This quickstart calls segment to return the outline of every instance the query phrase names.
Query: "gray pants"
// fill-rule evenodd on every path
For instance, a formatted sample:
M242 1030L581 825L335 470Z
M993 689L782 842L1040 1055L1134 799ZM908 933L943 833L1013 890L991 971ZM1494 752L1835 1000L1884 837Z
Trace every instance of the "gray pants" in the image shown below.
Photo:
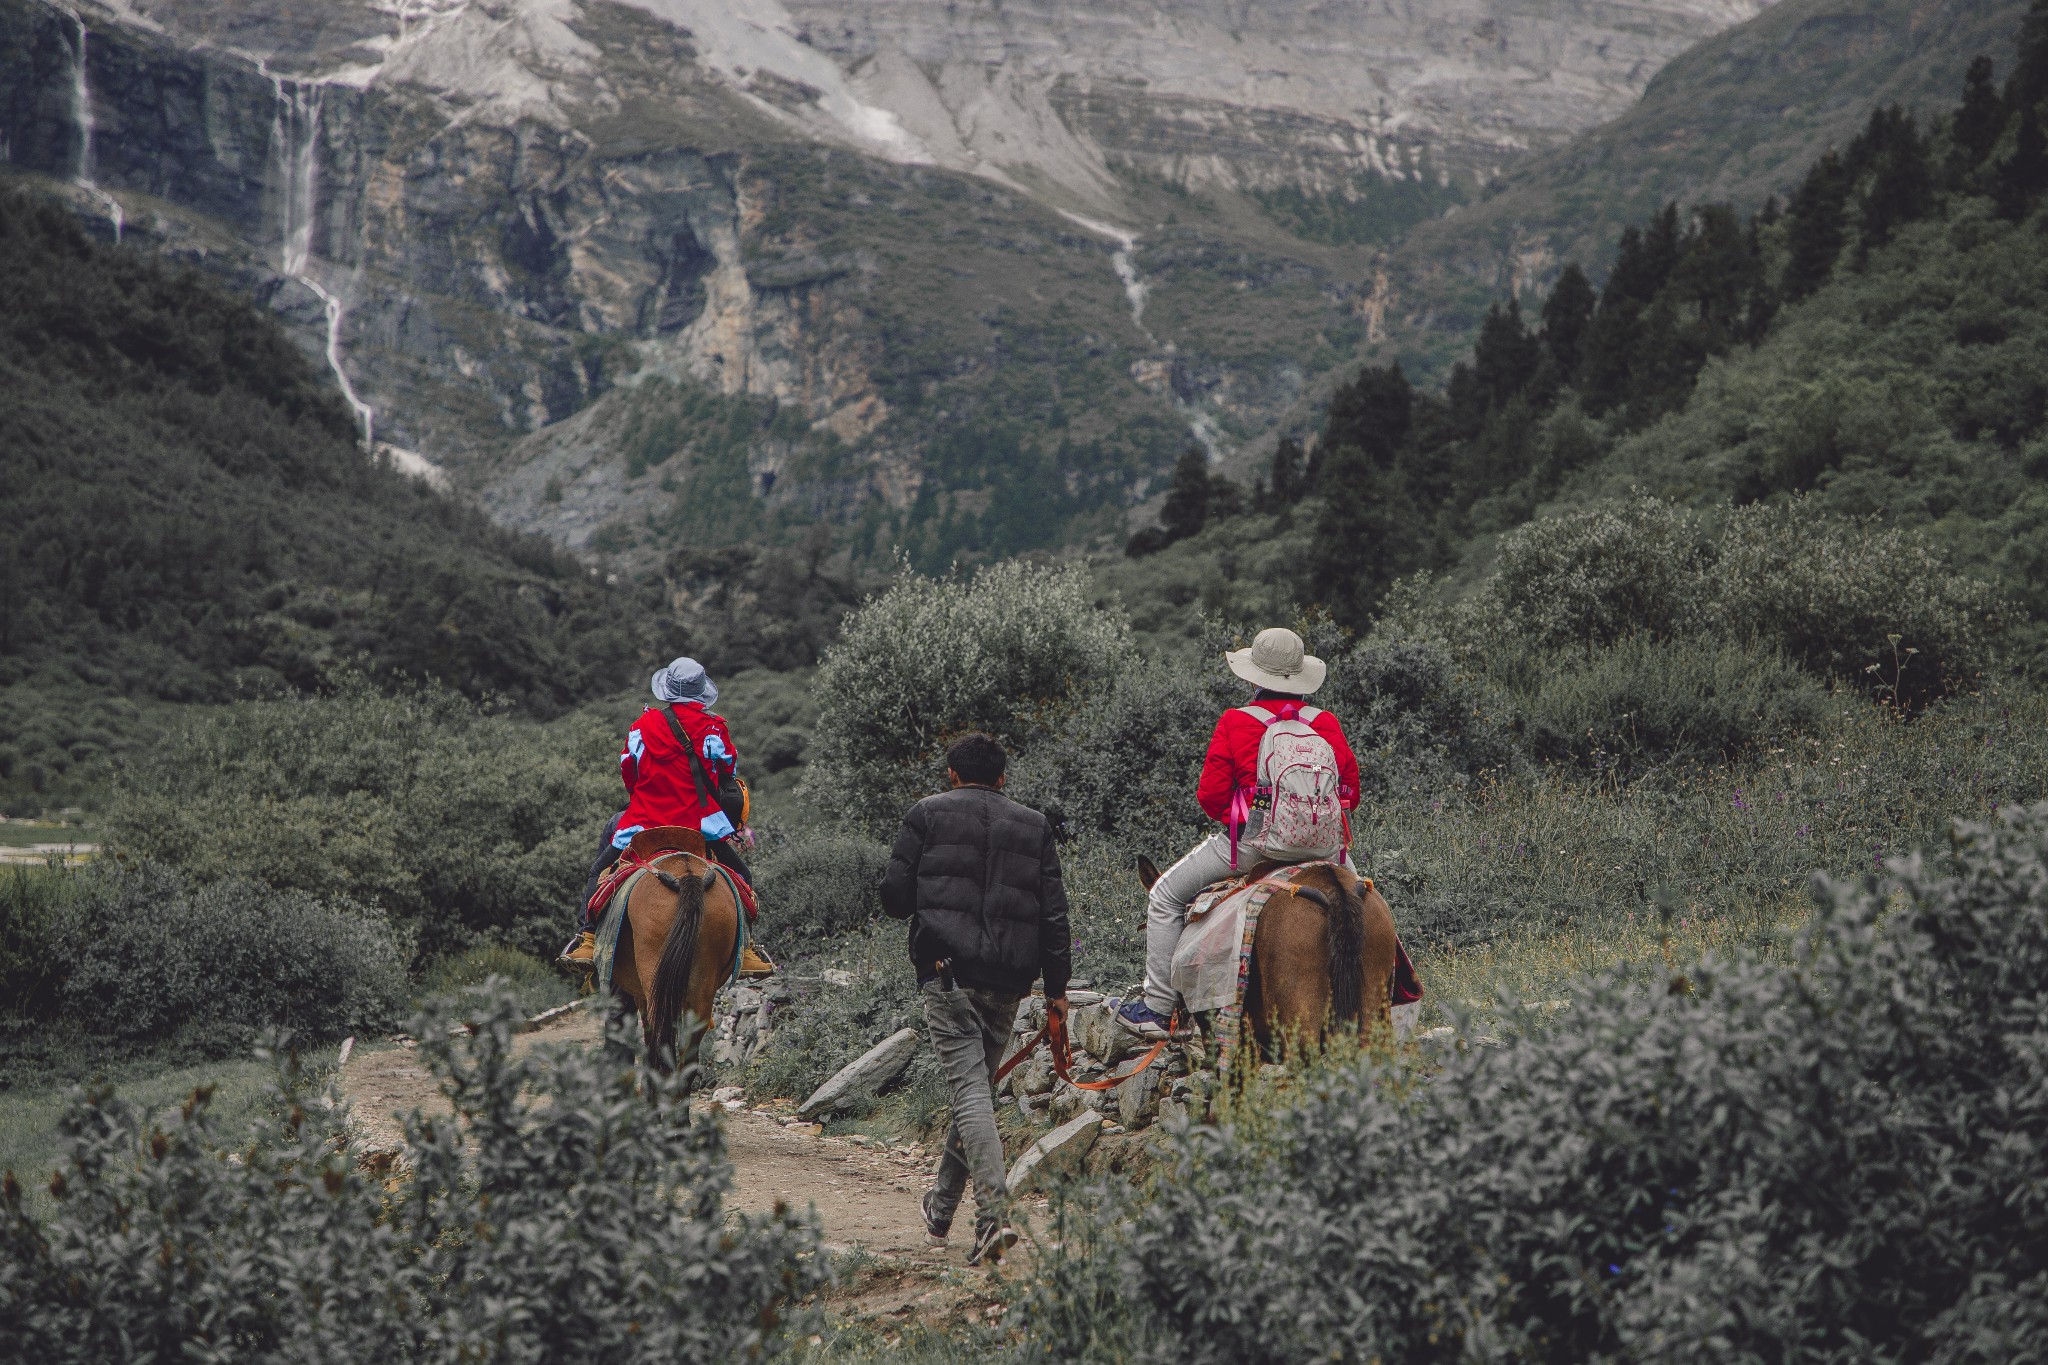
M934 980L923 985L920 991L928 1035L950 1093L952 1119L933 1186L934 1204L949 1217L958 1206L970 1176L975 1184L977 1234L1003 1221L1007 1196L1007 1163L995 1119L992 1077L1005 1054L1022 997L963 987L946 991Z
M1147 1006L1162 1017L1170 1017L1180 997L1170 984L1173 959L1191 904L1204 888L1260 861L1264 856L1240 841L1238 865L1234 870L1230 861L1231 842L1228 833L1220 830L1203 840L1162 874L1151 889L1148 899L1144 996ZM1348 853L1343 860L1347 867L1352 866Z

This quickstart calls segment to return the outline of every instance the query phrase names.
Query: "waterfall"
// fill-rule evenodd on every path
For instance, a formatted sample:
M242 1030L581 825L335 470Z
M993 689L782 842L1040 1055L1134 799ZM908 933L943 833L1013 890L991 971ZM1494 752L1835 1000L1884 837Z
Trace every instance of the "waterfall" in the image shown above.
M1139 239L1136 235L1113 225L1060 208L1061 215L1080 226L1115 243L1111 258L1112 269L1122 286L1135 327L1148 344L1157 347L1159 341L1142 322L1149 286L1138 271L1135 254ZM1166 395L1187 422L1190 434L1213 463L1221 459L1227 447L1227 436L1213 415L1182 399L1169 386ZM1170 341L1164 349L1169 356L1174 352L1174 345Z
M118 200L96 183L96 123L88 72L89 31L81 15L68 9L64 11L75 25L76 39L73 50L72 113L79 144L72 182L100 204L112 227L116 243L121 240L124 227L124 212Z
M319 280L312 270L313 236L317 206L319 131L326 87L317 82L298 82L271 75L276 100L271 141L276 150L281 191L280 260L284 274L306 286L322 301L325 314L325 358L362 430L363 449L374 450L375 412L357 393L343 363L341 334L347 311L339 296Z

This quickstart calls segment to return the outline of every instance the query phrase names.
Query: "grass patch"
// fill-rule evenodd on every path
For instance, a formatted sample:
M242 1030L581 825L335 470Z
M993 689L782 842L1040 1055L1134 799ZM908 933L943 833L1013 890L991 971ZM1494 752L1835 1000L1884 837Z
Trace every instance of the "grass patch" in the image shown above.
M1519 930L1487 943L1472 945L1436 944L1414 952L1417 971L1425 986L1423 1027L1450 1024L1459 1013L1486 1018L1525 1003L1541 1006L1570 998L1575 986L1591 974L1661 963L1674 970L1687 969L1709 954L1745 949L1771 960L1781 959L1792 934L1808 920L1808 905L1789 897L1755 918L1675 912L1669 918L1654 910L1617 913L1580 920L1556 928Z
M117 1084L122 1099L154 1113L178 1108L197 1086L215 1087L211 1109L224 1133L236 1134L266 1114L273 1099L274 1065L248 1058L162 1068L138 1061L96 1073L90 1082ZM48 1191L49 1177L63 1161L64 1143L63 1122L81 1088L78 1082L67 1081L0 1092L0 1169L15 1173L26 1192L27 1207L38 1217L48 1217L53 1207ZM335 1048L323 1048L313 1054L315 1067L330 1067L338 1054Z
M496 976L504 981L527 1016L575 1000L580 993L577 984L540 958L504 944L486 943L438 960L421 975L417 996L421 1000L434 996L455 996Z

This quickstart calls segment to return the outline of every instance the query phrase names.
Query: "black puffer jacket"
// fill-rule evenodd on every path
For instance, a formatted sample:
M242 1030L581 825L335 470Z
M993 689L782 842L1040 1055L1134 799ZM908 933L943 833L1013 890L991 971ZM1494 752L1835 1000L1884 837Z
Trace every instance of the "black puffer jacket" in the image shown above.
M881 901L889 916L911 919L910 948L920 982L931 979L940 960L951 959L953 975L964 985L1023 995L1042 974L1048 996L1064 996L1070 971L1068 910L1059 860L1047 818L987 787L966 786L919 801L908 813L881 884Z

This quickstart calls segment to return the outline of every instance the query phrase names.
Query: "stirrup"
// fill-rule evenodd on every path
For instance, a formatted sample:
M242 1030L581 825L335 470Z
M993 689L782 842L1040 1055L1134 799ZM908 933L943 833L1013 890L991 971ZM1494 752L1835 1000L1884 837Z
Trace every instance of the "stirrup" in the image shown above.
M749 942L742 950L740 964L737 975L743 978L759 978L773 975L777 969L776 965L761 951Z
M570 940L558 957L558 962L579 970L594 970L596 942L594 930L583 930Z

